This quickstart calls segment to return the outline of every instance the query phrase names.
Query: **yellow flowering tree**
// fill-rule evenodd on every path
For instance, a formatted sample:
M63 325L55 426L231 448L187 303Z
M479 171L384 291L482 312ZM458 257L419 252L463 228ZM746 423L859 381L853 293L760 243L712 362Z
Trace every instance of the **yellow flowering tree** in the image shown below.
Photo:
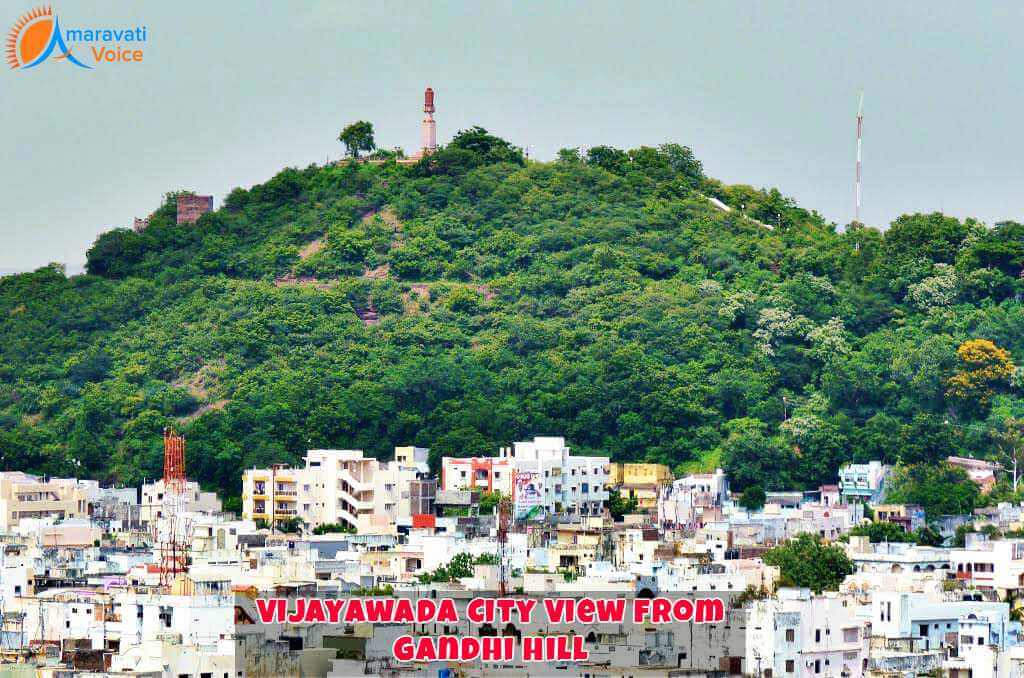
M1014 371L1014 364L1008 351L998 347L991 341L986 339L973 339L962 343L956 351L960 365L958 372L947 381L947 395L954 399L984 407L988 404L996 389L1008 383Z

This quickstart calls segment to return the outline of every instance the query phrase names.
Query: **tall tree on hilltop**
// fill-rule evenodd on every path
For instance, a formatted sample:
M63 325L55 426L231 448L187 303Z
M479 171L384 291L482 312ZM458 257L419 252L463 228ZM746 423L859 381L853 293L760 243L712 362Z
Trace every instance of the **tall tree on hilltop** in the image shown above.
M357 121L344 128L340 133L338 138L345 146L347 155L354 158L358 158L360 151L371 151L376 148L372 123L365 121Z

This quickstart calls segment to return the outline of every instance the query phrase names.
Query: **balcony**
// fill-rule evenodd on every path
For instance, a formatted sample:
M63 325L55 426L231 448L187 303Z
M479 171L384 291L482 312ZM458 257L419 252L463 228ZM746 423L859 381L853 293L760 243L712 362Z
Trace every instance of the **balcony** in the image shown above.
M348 504L357 511L372 511L374 507L374 503L372 499L360 500L344 492L340 492L339 499L343 502Z
M365 492L372 491L374 487L374 483L358 479L347 469L340 469L338 473L338 478L348 484L351 488L357 492Z

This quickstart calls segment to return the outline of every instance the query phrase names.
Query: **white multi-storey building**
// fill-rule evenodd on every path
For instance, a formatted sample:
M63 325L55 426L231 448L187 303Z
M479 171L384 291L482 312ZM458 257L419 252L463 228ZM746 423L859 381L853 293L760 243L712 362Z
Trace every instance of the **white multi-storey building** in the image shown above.
M298 518L312 527L327 524L341 524L356 528L362 516L370 516L374 509L374 477L380 466L376 459L362 457L364 452L357 450L310 450L304 458L305 468L293 468L283 465L274 465L268 469L253 469L243 472L243 518L264 521L269 523Z
M512 495L518 506L529 506L546 514L564 514L586 516L602 515L604 502L608 499L609 458L572 455L563 437L537 437L531 442L515 442L512 447L500 448L499 457L469 458L443 458L440 488L447 491L464 489L500 492L507 495ZM528 478L533 499L528 502L523 498L523 489L515 490L516 478ZM532 512L528 517L536 517L538 513Z
M877 591L872 595L872 634L888 638L913 638L921 641L926 649L972 644L993 645L1001 649L1019 644L1021 624L1010 620L1008 603L976 601L947 601L925 593Z
M426 448L396 447L396 460L383 464L374 458L366 458L360 450L311 450L305 455L305 468L291 468L278 464L268 469L251 469L243 473L243 517L268 523L297 518L310 527L328 524L338 524L357 529L362 533L393 532L400 525L411 526L413 515L433 512L433 486L426 463L428 452Z
M167 514L171 506L171 496L162 478L154 482L142 485L142 498L139 515L142 523L146 525L152 525ZM213 513L222 511L222 504L215 492L203 492L198 482L186 480L175 510L181 512Z
M521 474L536 474L536 489L540 493L539 504L547 515L565 513L571 515L589 516L602 514L604 504L608 498L609 458L572 455L563 437L537 437L531 442L515 442L511 448L501 448L500 458L509 460L517 477ZM520 497L514 497L515 502L520 502Z
M692 525L699 522L705 508L720 507L729 498L729 485L727 476L722 469L718 469L713 473L693 474L676 480L669 486L662 488L658 501L658 515L659 525Z
M863 623L856 617L855 608L847 599L836 594L813 595L808 589L783 589L778 590L777 597L753 602L747 622L747 666L758 671L753 675L765 675L769 669L772 676L801 676L819 678L823 676L864 676L868 656L868 642Z
M950 570L955 573L957 579L966 582L979 589L994 590L1000 595L1005 596L1007 591L1018 590L1024 588L1024 540L1014 539L991 541L983 534L976 533L967 535L965 548L956 548L949 551Z

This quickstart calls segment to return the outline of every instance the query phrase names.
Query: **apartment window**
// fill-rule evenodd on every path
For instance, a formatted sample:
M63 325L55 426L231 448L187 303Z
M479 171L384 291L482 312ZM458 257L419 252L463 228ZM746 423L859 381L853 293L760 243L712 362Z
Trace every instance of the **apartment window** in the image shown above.
M172 625L173 608L169 606L161 606L159 616L165 628L170 628Z
M791 643L795 641L795 633L794 629L786 629L786 642Z
M786 660L785 665L785 671L788 673L794 673L795 668L795 664L794 660Z
M819 660L815 660L814 665L814 671L817 675L821 673L821 661Z
M820 642L821 640L821 630L816 628L815 633L815 642Z

